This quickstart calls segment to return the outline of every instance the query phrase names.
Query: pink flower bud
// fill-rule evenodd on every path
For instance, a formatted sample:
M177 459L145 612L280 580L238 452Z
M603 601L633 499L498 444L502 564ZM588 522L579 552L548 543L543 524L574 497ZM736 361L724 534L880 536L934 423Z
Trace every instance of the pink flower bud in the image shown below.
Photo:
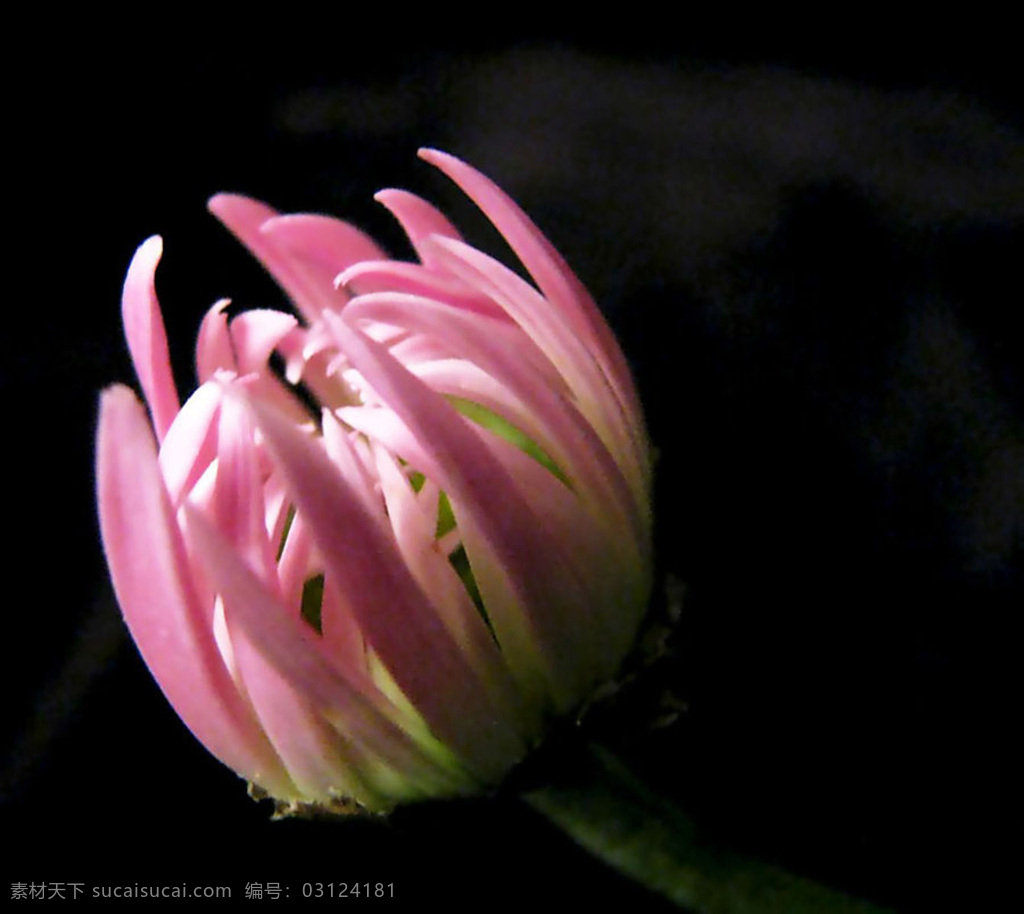
M644 613L650 586L650 453L634 387L622 354L588 293L526 215L489 180L452 156L428 150L420 155L455 181L503 233L536 285L463 242L446 218L423 200L397 189L377 195L407 231L420 263L393 262L363 233L340 221L315 215L280 215L251 199L222 195L209 202L212 212L251 250L289 295L300 316L260 309L228 319L219 301L201 323L196 353L200 387L179 406L154 281L162 241L153 237L140 247L129 269L122 304L126 337L150 414L127 387L114 386L102 395L97 451L99 512L107 561L125 619L150 670L182 719L211 752L249 781L284 803L338 804L350 800L377 811L417 798L474 793L494 785L539 741L553 717L571 712L618 670Z

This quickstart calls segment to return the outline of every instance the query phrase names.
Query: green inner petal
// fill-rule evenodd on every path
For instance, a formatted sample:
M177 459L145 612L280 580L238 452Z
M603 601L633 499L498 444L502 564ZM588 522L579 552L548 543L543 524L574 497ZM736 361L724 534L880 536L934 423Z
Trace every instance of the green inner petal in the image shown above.
M287 539L296 516L296 509L294 505L289 505L286 515L284 526L278 547L275 561L280 562L285 546Z
M439 539L457 527L456 520L446 493L440 491L437 522L435 533L435 538Z
M395 709L395 723L413 739L419 747L439 768L437 774L438 780L436 784L412 783L400 778L388 783L386 789L389 794L396 795L403 789L418 792L426 788L427 795L472 792L476 789L476 782L455 752L434 735L426 722L395 681L387 668L373 650L369 650L367 656L369 673L374 683ZM376 772L379 777L385 777L388 769L382 768Z
M484 428L498 435L524 452L543 466L571 490L572 486L568 477L539 444L510 422L501 416L473 401L459 397L449 396L448 400L459 413Z
M322 634L322 621L321 617L325 578L324 574L320 573L309 578L304 582L301 600L300 614L304 621L308 623L318 634Z
M473 601L485 623L491 628L484 604L483 598L476 581L464 546L460 544L448 557L449 562L459 576L467 592Z

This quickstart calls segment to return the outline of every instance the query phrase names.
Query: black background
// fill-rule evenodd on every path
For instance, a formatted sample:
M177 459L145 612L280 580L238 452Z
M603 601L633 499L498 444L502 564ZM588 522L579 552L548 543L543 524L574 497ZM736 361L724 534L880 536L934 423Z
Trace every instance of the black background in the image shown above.
M97 392L107 383L135 381L119 329L120 282L135 246L153 232L166 239L158 284L182 392L192 387L191 347L199 317L221 295L255 307L279 303L278 292L203 208L217 190L245 191L285 211L329 211L366 227L400 257L409 250L371 193L382 186L408 187L449 208L470 239L501 252L495 237L443 179L414 157L418 145L435 145L467 159L503 185L533 215L601 302L635 369L660 457L656 501L659 569L686 582L684 615L656 683L603 735L697 819L708 838L901 910L971 909L1004 868L998 826L1012 821L1010 732L1020 719L1009 699L1017 651L1008 620L1021 605L1024 508L1024 414L1019 269L1024 248L1024 121L1013 60L986 40L843 49L838 41L786 47L542 40L424 47L341 34L313 49L282 37L280 45L77 42L39 48L32 65L6 81L9 213L3 389L8 583L2 823L15 848L4 855L4 882L215 884L278 883L385 881L410 905L435 901L453 908L599 900L655 910L668 906L591 859L512 796L404 810L387 822L275 822L175 719L125 634L106 579L93 504L92 453ZM652 729L663 687L687 707L671 727Z

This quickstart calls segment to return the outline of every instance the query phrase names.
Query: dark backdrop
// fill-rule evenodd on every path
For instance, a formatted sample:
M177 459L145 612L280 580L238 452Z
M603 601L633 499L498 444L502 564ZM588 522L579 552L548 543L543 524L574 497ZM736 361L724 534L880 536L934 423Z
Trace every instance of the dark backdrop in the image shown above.
M159 285L182 391L192 386L190 351L199 316L217 297L266 306L281 296L203 208L218 189L244 191L287 211L328 211L364 225L400 256L408 249L371 192L393 184L449 205L472 240L495 241L447 183L414 157L419 144L456 152L499 181L539 222L602 303L636 371L658 453L658 564L687 585L682 620L656 684L610 735L654 784L679 800L712 839L905 911L951 908L1001 870L995 824L1010 817L1009 688L1017 655L1008 620L1021 605L1024 437L1019 269L1024 248L1024 122L1013 60L990 46L774 49L543 41L417 50L407 45L367 48L348 38L329 54L284 48L53 47L8 85L8 270L3 391L8 586L3 774L4 882L217 884L284 883L389 881L407 902L470 906L601 901L658 909L662 903L593 861L512 797L403 811L389 823L277 823L176 721L126 636L107 584L93 507L92 451L97 391L112 381L135 381L119 329L119 287L134 247L152 232L166 238ZM651 728L663 690L682 711L671 727Z

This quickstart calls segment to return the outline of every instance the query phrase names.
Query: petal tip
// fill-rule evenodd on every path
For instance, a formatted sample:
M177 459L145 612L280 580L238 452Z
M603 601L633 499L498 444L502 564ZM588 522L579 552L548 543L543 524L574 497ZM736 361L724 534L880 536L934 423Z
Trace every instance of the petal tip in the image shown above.
M145 256L159 258L163 250L163 238L158 234L154 234L148 238L139 246L136 256L145 255Z
M207 202L207 210L215 215L219 215L225 207L231 207L236 201L248 199L240 195L226 192L220 192L209 198Z
M142 406L134 390L126 385L117 383L109 386L100 391L99 403L100 425L104 423L104 418L117 414L123 414L128 411L142 411Z
M139 245L134 254L128 269L125 281L125 293L129 291L133 283L142 282L148 285L162 256L163 250L163 237L157 234L151 236Z
M207 201L207 210L224 224L233 230L244 225L260 225L267 220L278 215L277 211L262 202L244 195L226 192L220 192Z

